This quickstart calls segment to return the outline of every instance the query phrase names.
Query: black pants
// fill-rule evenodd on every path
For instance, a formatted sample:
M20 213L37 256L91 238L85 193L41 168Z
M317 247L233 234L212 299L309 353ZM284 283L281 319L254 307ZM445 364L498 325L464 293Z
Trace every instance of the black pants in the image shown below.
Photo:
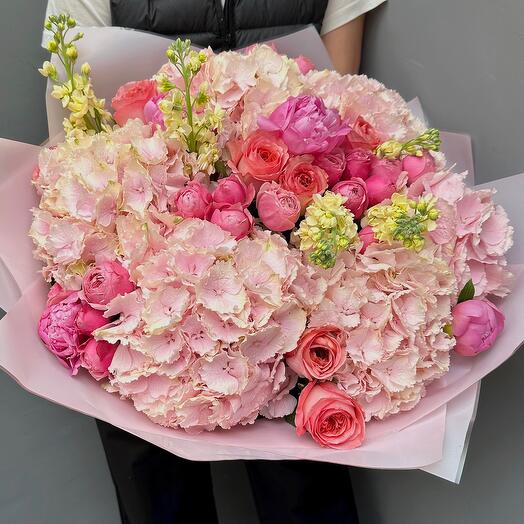
M218 523L213 493L209 462L187 461L130 434L101 421L96 421L115 486L123 524L193 524L198 523L213 524ZM359 524L347 467L324 463L301 461L245 461L252 487L261 524Z

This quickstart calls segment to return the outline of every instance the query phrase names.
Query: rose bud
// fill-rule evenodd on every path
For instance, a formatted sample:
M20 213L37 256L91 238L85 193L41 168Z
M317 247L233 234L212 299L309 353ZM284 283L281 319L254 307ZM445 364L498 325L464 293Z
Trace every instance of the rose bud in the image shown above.
M344 173L346 168L346 156L343 150L339 148L336 148L330 153L318 156L313 163L321 168L328 174L328 186L331 187L339 181Z
M315 327L306 329L299 340L295 349L291 352L285 355L288 366L300 376L310 380L314 379L325 380L331 378L336 371L346 362L346 339L345 332L336 326L328 325L321 327Z
M402 163L402 171L406 171L408 176L408 184L415 182L418 178L427 173L431 173L435 172L435 161L432 155L427 151L421 156L410 155L403 158Z
M504 327L505 318L502 312L493 304L487 300L472 299L457 304L452 311L452 331L456 341L455 351L464 356L474 356L490 348Z
M368 200L366 183L361 178L352 178L352 179L339 182L332 189L333 192L341 195L347 198L344 206L353 213L355 219L359 220L367 209L368 205Z
M220 179L212 195L213 201L219 204L236 204L238 203L245 207L249 206L253 199L255 194L255 190L253 184L245 184L237 175L232 175L225 178Z
M99 341L92 338L85 345L81 354L80 361L82 366L97 380L101 380L109 375L108 369L111 364L113 357L118 346L117 344L111 344L106 341Z
M193 218L206 219L211 209L212 198L206 186L198 182L192 181L172 195L169 202L175 213L184 218Z
M248 235L251 231L253 227L253 218L249 211L240 204L222 204L215 208L211 215L210 221L229 233L237 240L238 240Z
M284 189L275 182L262 184L258 193L256 203L259 217L265 226L270 230L279 232L289 230L293 228L300 215L301 207L298 197L293 193Z
M358 235L363 244L360 253L364 253L369 245L377 241L374 234L372 227L368 225L361 230Z
M354 178L359 178L366 180L370 174L372 162L376 157L371 151L363 149L356 149L348 152L346 159L346 170L343 179Z
M88 303L95 309L105 309L108 304L118 295L124 295L131 292L136 288L130 280L128 271L117 261L111 262L104 262L97 265L88 270L84 276L82 291L83 296Z
M307 431L316 442L324 447L339 449L352 449L360 446L365 438L365 420L363 412L359 404L352 398L331 382L323 382L319 383L312 381L307 384L300 394L296 411L295 422L297 435L301 436Z

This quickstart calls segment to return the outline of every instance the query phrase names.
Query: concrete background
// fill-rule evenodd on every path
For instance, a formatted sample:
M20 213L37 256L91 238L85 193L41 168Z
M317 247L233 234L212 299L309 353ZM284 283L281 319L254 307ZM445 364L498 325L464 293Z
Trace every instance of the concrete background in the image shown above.
M447 130L470 133L473 139L478 181L483 182L524 171L522 123L524 119L524 3L520 0L391 0L368 18L363 71L396 89L407 99L419 96L432 125ZM522 351L483 381L480 406L461 485L456 486L418 471L392 472L353 470L353 482L362 524L474 524L520 524L524 517L524 416L521 385L524 368L524 355ZM38 522L45 524L117 524L119 520L112 484L93 420L24 393L8 376L0 373L0 420L0 523L19 524ZM0 101L1 107L0 136L38 144L46 138L44 103L45 82L35 70L46 54L39 45L46 0L0 1ZM220 520L226 524L256 522L243 468L237 464L218 464L214 470Z

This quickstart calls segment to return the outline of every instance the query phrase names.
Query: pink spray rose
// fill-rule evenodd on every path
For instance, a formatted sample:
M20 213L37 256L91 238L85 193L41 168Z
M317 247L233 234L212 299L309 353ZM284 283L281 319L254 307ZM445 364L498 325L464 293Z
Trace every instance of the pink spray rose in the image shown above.
M155 124L159 126L163 129L165 129L164 119L163 114L159 107L159 102L166 96L162 94L155 96L146 102L143 109L144 119L146 123L150 123Z
M84 345L80 360L81 364L97 381L109 375L108 369L112 361L115 352L118 346L105 341L99 341L92 338Z
M337 183L341 178L346 168L346 156L344 151L340 148L335 148L331 153L320 155L315 159L315 164L323 169L328 174L328 186L331 187Z
M427 151L421 156L409 155L403 158L402 163L402 171L406 171L408 176L408 184L411 184L424 174L435 172L435 161L432 155Z
M233 148L234 144L230 144L229 148L232 154L233 162L238 158L237 162L237 170L243 175L262 182L268 181L277 180L289 158L288 149L285 143L274 133L258 130L247 137L241 146L241 156L238 155L238 148Z
M363 117L359 116L354 123L347 137L349 145L353 149L362 149L371 151L375 149L381 142L380 136L378 134L371 124L366 121Z
M354 149L347 154L346 161L346 171L343 178L350 178L357 177L366 180L370 174L372 163L376 157L371 151L363 149Z
M401 172L400 161L392 161L384 159L375 159L372 164L370 175L365 181L368 193L369 205L372 206L380 203L384 200L390 198L392 194L396 191L396 184Z
M309 95L295 97L290 97L282 104L273 111L269 118L262 116L258 118L258 124L262 130L279 132L283 140L288 147L291 154L298 155L309 153L319 154L330 152L340 144L349 130L348 126L342 122L339 114L336 110L327 108L321 98Z
M368 200L366 184L361 178L352 178L352 179L339 182L332 189L332 191L346 197L347 199L344 206L351 211L357 220L361 218L368 206Z
M115 109L114 118L118 125L123 126L129 119L138 118L144 122L146 121L144 115L144 108L147 102L158 95L156 81L152 80L140 80L142 81L129 82L120 87L112 101L112 107Z
M130 280L128 271L117 261L100 263L88 270L84 277L82 293L86 301L95 309L105 309L108 304L118 295L124 295L131 292L136 288Z
M253 218L249 211L240 204L224 204L216 206L211 215L210 221L229 233L237 240L238 240L248 235L251 231L253 227Z
M474 299L462 302L456 305L452 310L453 322L452 321L453 334L456 339L455 351L464 356L474 356L490 348L503 329L505 318L502 312L493 304L487 300L478 300Z
M179 190L170 197L169 203L175 213L184 218L192 218L207 219L211 209L212 197L206 186L199 182L191 181L184 187Z
M321 168L312 164L313 157L310 155L296 156L290 160L286 169L280 179L280 183L283 188L297 195L301 203L302 212L312 199L313 195L324 192L328 186L328 177L325 171Z
M253 199L255 194L255 190L252 184L245 184L237 175L232 175L225 178L220 179L212 195L213 202L220 204L236 204L238 203L245 207L249 206Z
M361 231L359 231L358 235L363 244L360 253L364 253L368 246L376 241L372 227L368 225L368 226L364 227Z
M262 184L258 193L256 203L259 216L265 226L270 230L279 232L289 230L293 228L300 215L301 207L298 197L293 193L284 189L275 182Z
M306 329L299 340L295 349L291 352L286 354L286 359L288 366L300 376L304 377L310 380L316 379L321 380L327 380L346 362L346 336L344 331L333 324L320 327L314 327Z
M312 381L302 390L298 402L295 420L297 436L301 436L307 431L317 443L324 447L339 449L352 449L360 446L365 438L365 421L363 412L359 404L352 398L339 389L331 382L323 382L319 383Z

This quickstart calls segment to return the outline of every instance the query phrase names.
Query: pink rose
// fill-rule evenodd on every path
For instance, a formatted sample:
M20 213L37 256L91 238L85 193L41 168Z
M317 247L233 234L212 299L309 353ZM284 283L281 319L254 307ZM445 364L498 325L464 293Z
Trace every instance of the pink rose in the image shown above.
M355 149L348 153L346 160L346 172L343 178L359 178L366 180L370 174L372 163L376 157L371 151L363 149Z
M117 261L100 263L88 270L83 279L83 287L82 292L85 299L90 305L96 309L105 309L108 304L118 295L124 295L131 292L136 288L130 280L128 271Z
M368 200L366 184L361 178L353 178L352 179L339 182L332 189L332 191L346 197L347 199L344 205L347 209L351 211L357 220L361 218L363 214L367 209L368 205Z
M409 155L403 158L401 170L406 171L408 176L408 184L411 184L424 174L435 172L435 161L432 155L427 151L421 156Z
M170 197L169 203L175 213L184 218L193 218L206 219L209 214L211 209L212 197L206 186L199 182L191 181L184 187L179 190Z
M359 404L352 398L340 390L332 382L310 382L302 391L298 400L295 420L297 436L301 436L307 431L317 443L324 447L339 449L352 449L360 446L365 438L365 421L363 412Z
M314 69L315 67L314 63L308 58L302 55L300 55L294 59L300 71L303 75L307 74L310 71Z
M328 186L328 177L325 171L321 168L312 164L313 157L309 154L292 158L289 162L285 171L280 178L280 183L283 188L297 195L301 203L302 212L312 199L313 195L324 192Z
M289 152L295 155L310 153L318 154L330 152L342 142L350 127L342 122L339 113L334 109L327 109L321 98L309 95L290 97L272 112L269 118L261 116L257 119L261 129L280 133L283 140L289 148Z
M372 227L368 225L368 226L364 227L358 234L359 237L363 244L360 253L364 253L368 246L376 241Z
M111 363L116 350L118 346L105 341L99 341L92 338L84 345L80 360L81 364L97 381L109 375L108 369Z
M370 124L361 116L359 116L351 128L347 138L349 144L352 149L362 149L372 151L381 143L380 137L371 124Z
M76 323L80 333L84 335L90 335L97 329L109 323L109 321L103 314L103 310L95 309L86 303L82 303L82 306L78 313Z
M396 183L402 172L401 163L399 160L395 160L379 159L375 157L372 162L370 173L369 172L370 176L379 175L384 177L388 177L392 182Z
M47 305L39 321L38 328L38 332L40 337L49 351L55 355L64 366L71 370L72 375L76 375L78 371L80 354L80 346L83 341L82 335L79 330L77 324L77 317L82 305L78 297L78 293L74 292L58 302L51 301L51 305Z
M165 98L164 94L155 96L147 101L144 106L143 111L144 119L146 123L151 123L159 126L163 129L165 129L164 117L162 112L159 107L159 102Z
M368 195L369 205L371 207L391 197L396 190L396 185L386 176L378 175L374 175L365 180Z
M331 187L337 183L341 178L346 168L346 156L344 151L339 148L335 148L332 152L327 154L318 156L315 160L315 164L323 169L328 174L328 186Z
M284 189L275 182L262 184L258 193L256 203L259 217L265 226L270 230L279 232L289 230L293 228L300 215L301 207L298 197L293 193Z
M285 143L274 133L258 130L247 137L241 146L241 155L239 155L238 147L233 147L237 144L230 144L229 147L233 160L237 165L237 169L241 174L263 182L277 180L289 158L288 149Z
M333 325L325 325L327 326L309 328L305 330L298 342L296 348L291 352L286 354L286 359L288 366L300 376L304 377L310 380L316 379L323 380L329 379L346 362L346 336L344 331L338 327Z
M504 328L505 317L501 311L493 304L487 300L478 300L474 299L462 302L456 305L452 311L453 320L452 322L453 334L456 340L455 351L464 356L474 356L490 348Z
M140 80L142 81L129 82L120 87L112 101L112 107L115 109L114 118L118 125L122 126L130 119L137 118L145 122L144 112L144 108L147 102L158 95L156 81L152 80Z
M232 175L225 178L220 179L217 186L212 194L212 198L215 203L222 204L234 204L238 203L245 207L249 206L253 199L255 194L255 190L252 184L245 184L237 175Z
M237 240L238 240L248 235L251 231L253 227L253 218L249 211L240 204L222 204L215 208L211 215L210 221L229 233Z

